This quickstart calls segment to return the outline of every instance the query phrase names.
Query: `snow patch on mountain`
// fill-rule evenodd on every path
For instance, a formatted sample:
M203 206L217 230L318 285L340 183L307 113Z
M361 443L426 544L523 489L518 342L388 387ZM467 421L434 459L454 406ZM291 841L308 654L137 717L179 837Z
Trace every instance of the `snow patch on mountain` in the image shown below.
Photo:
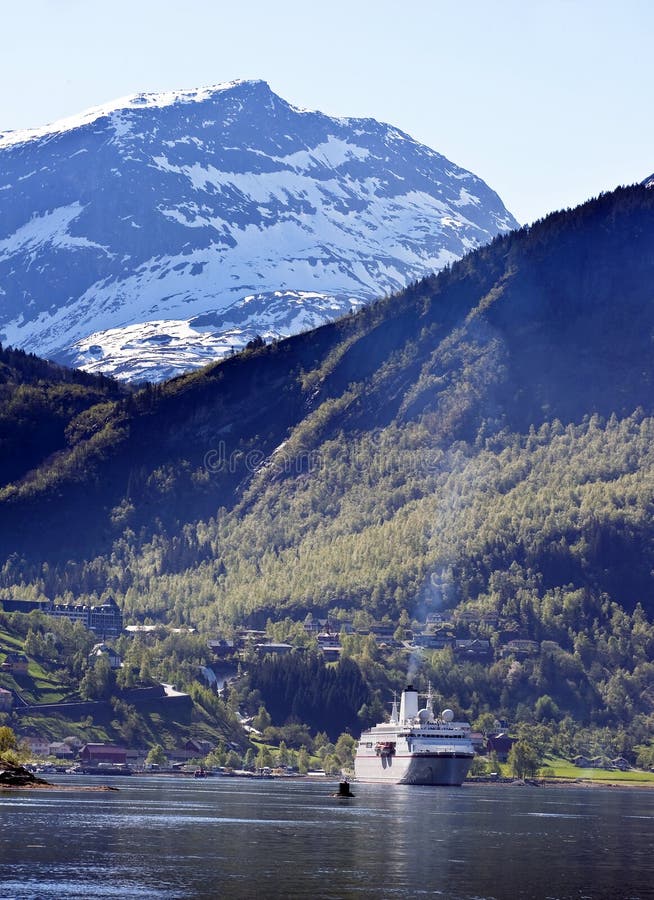
M114 377L138 381L151 379L154 368L161 378L170 378L238 352L257 336L269 342L316 327L327 321L358 310L364 304L358 298L338 298L314 292L275 291L269 294L250 295L226 310L214 310L187 320L164 320L135 324L94 333L74 344L66 357L71 365L98 374L110 370ZM263 320L276 322L277 328L260 329Z
M110 255L107 248L87 238L70 234L69 227L73 221L79 217L84 207L78 202L73 203L32 217L28 222L7 238L0 241L0 258L4 256L8 258L17 253L35 252L47 246L62 249L70 249L89 248L98 249Z

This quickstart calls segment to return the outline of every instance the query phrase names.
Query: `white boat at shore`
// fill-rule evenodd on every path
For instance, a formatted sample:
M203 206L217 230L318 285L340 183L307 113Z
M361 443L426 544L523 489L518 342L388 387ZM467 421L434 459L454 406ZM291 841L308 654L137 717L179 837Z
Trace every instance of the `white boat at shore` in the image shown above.
M386 782L398 784L460 786L468 773L474 754L470 733L470 724L463 722L455 722L452 710L445 709L438 718L433 714L431 689L427 696L427 705L419 710L418 693L410 684L401 694L399 713L394 700L390 721L373 726L361 735L355 757L355 778L361 782Z

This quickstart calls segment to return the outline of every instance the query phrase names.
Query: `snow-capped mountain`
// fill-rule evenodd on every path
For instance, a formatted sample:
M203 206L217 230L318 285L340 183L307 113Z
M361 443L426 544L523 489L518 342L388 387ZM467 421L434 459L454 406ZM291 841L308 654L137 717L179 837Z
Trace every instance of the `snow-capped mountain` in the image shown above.
M395 128L369 119L341 119L292 107L261 81L241 81L194 91L137 95L40 129L0 134L0 341L94 371L104 371L122 378L163 378L203 364L241 346L258 333L265 337L286 335L322 323L439 268L517 224L495 193L481 180Z

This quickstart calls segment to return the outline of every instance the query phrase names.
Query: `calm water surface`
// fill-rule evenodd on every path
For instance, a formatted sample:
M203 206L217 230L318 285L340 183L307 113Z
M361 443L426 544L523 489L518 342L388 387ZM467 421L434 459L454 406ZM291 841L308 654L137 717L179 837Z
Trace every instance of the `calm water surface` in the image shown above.
M521 898L654 898L654 791L486 786L451 788L354 785L355 799L346 801L331 798L334 782L260 781L220 778L193 780L133 777L115 780L117 793L0 793L0 897L5 898L300 898L401 898L442 897L454 900Z

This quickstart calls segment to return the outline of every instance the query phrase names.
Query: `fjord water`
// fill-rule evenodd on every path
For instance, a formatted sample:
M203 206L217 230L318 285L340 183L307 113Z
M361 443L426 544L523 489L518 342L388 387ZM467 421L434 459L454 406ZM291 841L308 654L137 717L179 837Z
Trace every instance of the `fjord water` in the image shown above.
M645 790L493 786L450 788L354 785L355 800L333 799L334 782L246 780L222 778L194 780L135 777L115 780L120 791L108 793L58 792L0 793L0 897L5 898L293 898L410 898L428 896L451 898L651 898L654 881L654 794Z

